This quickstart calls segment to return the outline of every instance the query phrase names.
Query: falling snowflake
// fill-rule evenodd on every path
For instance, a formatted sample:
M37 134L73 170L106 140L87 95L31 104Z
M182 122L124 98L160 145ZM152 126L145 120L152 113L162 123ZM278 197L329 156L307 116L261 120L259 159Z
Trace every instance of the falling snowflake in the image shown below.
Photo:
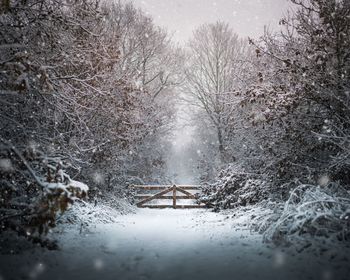
M327 186L330 181L330 179L328 175L323 175L319 178L318 183L320 186Z
M96 259L94 262L94 267L96 270L100 270L103 269L104 265L103 261L100 259Z
M99 172L95 172L93 175L93 181L97 184L103 184L104 182L104 178L103 174L102 174Z
M32 278L39 278L37 277L45 271L45 265L43 263L39 263L35 265L35 266L29 274L29 277Z
M13 167L12 163L10 159L4 158L6 159L0 159L0 171L5 172L9 172L13 171Z
M285 254L283 254L283 253L279 251L274 254L273 262L274 260L274 266L276 267L280 267L284 265L286 261L285 258Z

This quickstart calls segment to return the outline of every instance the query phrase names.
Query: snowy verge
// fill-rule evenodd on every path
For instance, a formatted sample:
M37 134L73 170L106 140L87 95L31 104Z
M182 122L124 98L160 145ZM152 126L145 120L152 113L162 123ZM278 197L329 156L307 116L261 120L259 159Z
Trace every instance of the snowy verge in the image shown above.
M318 253L328 251L332 248L343 248L350 247L350 194L348 190L336 183L328 183L322 186L317 185L303 184L296 185L296 182L278 187L262 179L250 174L228 169L221 172L215 184L204 187L203 194L199 201L211 204L216 211L226 211L232 210L235 218L244 219L251 229L262 234L265 242L277 246L293 246L298 252L308 248Z
M324 243L330 242L330 246L334 241L345 241L349 244L350 238L350 196L347 191L336 184L333 183L323 187L310 185L301 185L291 191L289 198L286 202L276 203L274 209L268 214L260 215L257 223L259 230L264 232L265 240L281 243L292 243L296 241L304 241L310 236L313 240L319 239Z
M122 215L133 213L137 210L124 199L114 199L108 202L96 204L87 202L81 200L77 200L62 214L56 219L56 227L49 230L47 235L42 238L42 242L54 249L58 249L61 248L62 242L62 238L67 230L73 230L73 232L79 232L81 233L89 231L90 228L101 224L114 224L120 222ZM10 231L5 231L0 234L0 254L20 254L27 250L38 250L38 244L34 244L24 237L19 235L15 235Z
M57 223L60 224L75 224L81 226L88 226L96 224L102 224L113 223L118 222L119 215L124 215L130 213L135 212L135 207L133 206L127 201L123 199L115 199L112 201L97 204L83 201L78 201L67 210L63 215L59 217Z
M285 195L285 191L281 188L277 189L273 184L258 174L247 173L238 167L234 166L230 167L220 172L214 184L206 185L202 186L202 194L199 199L200 202L210 205L216 210L229 209L235 208L243 206L254 205L265 200L280 197Z

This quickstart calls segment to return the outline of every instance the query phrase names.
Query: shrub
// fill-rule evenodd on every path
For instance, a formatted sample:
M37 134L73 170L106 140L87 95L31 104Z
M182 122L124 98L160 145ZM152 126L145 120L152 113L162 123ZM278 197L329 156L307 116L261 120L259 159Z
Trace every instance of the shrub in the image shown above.
M233 172L229 167L229 169L222 171L216 183L209 185L203 187L202 194L199 200L204 203L213 206L215 210L221 209L234 208L239 206L243 206L255 204L270 197L273 192L271 192L271 185L263 179L259 178L260 176L254 174L238 172Z
M289 198L285 203L281 203L276 207L276 211L272 212L269 217L265 217L260 220L260 228L266 227L264 235L266 241L271 241L275 243L287 243L295 241L299 239L305 239L305 236L320 237L324 237L332 239L336 239L341 241L350 240L350 194L344 189L337 184L331 183L324 187L311 185L301 185L291 191Z
M49 240L45 240L43 236L48 233L49 229L55 226L56 217L58 213L63 213L76 199L83 198L87 196L88 187L83 183L73 180L64 170L65 165L59 158L49 157L32 147L28 147L22 150L17 148L5 140L1 139L4 145L0 146L0 233L7 230L12 230L25 237L32 242L37 243L50 249L56 249L57 245Z

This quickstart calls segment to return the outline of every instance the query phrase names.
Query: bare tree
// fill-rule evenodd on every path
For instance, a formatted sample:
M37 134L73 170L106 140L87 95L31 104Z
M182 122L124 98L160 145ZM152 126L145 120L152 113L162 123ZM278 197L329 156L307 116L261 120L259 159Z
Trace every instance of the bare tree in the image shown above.
M244 85L242 75L247 56L250 52L247 42L241 39L231 30L227 24L220 22L213 24L206 24L199 27L194 33L193 39L189 43L190 56L185 73L186 79L186 91L193 96L196 101L205 111L213 126L216 130L219 151L221 155L224 155L225 148L226 129L231 120L234 100L234 93L239 90Z

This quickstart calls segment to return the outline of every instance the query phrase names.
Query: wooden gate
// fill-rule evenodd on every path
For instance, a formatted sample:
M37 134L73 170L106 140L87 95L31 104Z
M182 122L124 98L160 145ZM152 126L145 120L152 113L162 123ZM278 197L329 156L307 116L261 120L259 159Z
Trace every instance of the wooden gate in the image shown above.
M207 206L202 204L181 205L177 204L177 199L187 199L196 200L196 196L188 190L200 190L200 187L196 185L131 185L128 187L139 190L146 191L161 190L157 193L151 193L147 194L147 193L138 194L134 197L139 200L136 205L141 208L172 208L176 209L191 208L204 208ZM159 205L145 204L154 200L158 200L161 199L167 199L172 200L172 205ZM176 194L181 193L181 196ZM169 193L172 195L165 195Z

